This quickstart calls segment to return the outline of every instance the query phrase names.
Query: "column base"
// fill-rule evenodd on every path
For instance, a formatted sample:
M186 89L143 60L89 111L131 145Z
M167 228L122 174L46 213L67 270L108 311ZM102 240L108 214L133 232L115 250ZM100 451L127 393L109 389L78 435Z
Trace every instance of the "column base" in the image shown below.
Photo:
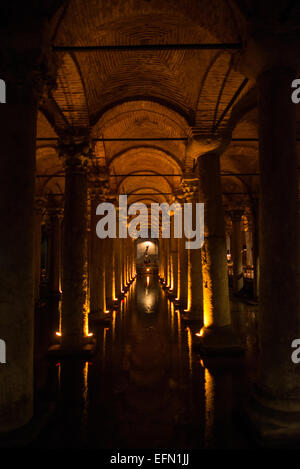
M166 294L167 294L168 298L171 300L175 300L176 296L177 298L177 293L173 290L168 290Z
M200 328L204 327L203 326L203 315L202 311L192 310L190 311L182 311L182 315L181 317L183 321L187 324L191 324L196 325Z
M193 341L193 347L198 350L204 355L242 355L245 351L243 347L242 347L232 329L231 324L230 326L218 327L202 327L200 333L196 335L195 339Z
M300 411L296 410L295 412L289 411L284 411L272 408L272 400L270 400L270 407L263 404L255 393L251 398L245 413L246 413L247 425L249 426L254 438L259 446L274 448L272 447L293 448L299 448L300 438ZM300 402L298 402L298 410Z
M107 312L105 312L102 310L101 310L89 314L89 320L92 322L107 324L107 323L111 323L112 319L112 312L111 310L107 310Z
M62 344L52 345L48 350L48 356L52 358L66 358L70 357L87 358L91 357L95 354L96 348L96 344L94 341L93 343L83 344L82 346L74 347L67 347Z

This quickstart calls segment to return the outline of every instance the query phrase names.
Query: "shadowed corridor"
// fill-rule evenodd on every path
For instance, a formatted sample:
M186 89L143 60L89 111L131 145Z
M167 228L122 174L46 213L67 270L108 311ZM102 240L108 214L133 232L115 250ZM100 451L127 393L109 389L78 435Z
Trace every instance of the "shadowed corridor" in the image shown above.
M244 374L244 362L248 361L247 370L251 372L251 359L256 350L255 315L254 309L237 302L232 304L234 328L247 340L248 351L246 357L239 359L201 359L200 355L192 350L193 328L185 326L180 316L161 288L156 276L141 275L136 279L121 304L120 310L113 313L111 324L92 326L97 336L97 353L91 361L68 359L44 361L43 348L50 339L47 324L53 318L57 319L57 305L45 307L39 314L40 322L38 326L37 380L38 398L55 403L56 409L50 421L33 444L39 447L110 448L248 448L254 445L237 418L245 397L249 375Z

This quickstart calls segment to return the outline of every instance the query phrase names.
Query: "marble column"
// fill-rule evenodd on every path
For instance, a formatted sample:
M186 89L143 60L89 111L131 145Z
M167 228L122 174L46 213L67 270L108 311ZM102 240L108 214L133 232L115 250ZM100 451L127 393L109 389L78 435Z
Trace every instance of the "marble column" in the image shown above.
M178 293L178 238L174 238L174 220L172 220L171 228L172 227L170 242L171 265L172 275L172 283L170 292L173 297L176 298Z
M45 214L46 200L44 197L35 197L34 218L34 278L34 294L35 302L38 302L40 295L40 290L41 268L41 251L42 229L42 222L44 214Z
M114 241L115 264L115 298L119 298L121 293L121 273L120 254L120 241L117 237Z
M254 275L254 279L253 292L254 298L259 299L259 283L260 271L259 248L259 203L258 199L254 199L252 203L253 223L252 222L253 228L253 259Z
M84 138L76 137L69 142L67 138L61 141L60 150L65 169L64 225L63 238L63 272L62 315L62 327L61 348L71 353L83 350L88 336L87 285L87 170L89 143Z
M182 309L186 309L187 307L188 291L188 252L186 248L185 247L185 241L184 237L179 239L180 243L179 245L180 267L180 296L179 300L180 306Z
M201 202L204 202L205 222L205 238L202 250L203 294L204 308L204 326L201 330L199 340L201 347L208 353L220 353L237 352L241 350L232 329L230 308L229 301L229 292L227 266L224 218L224 211L222 203L222 195L220 175L220 161L218 153L213 151L203 155L198 158L198 166L200 183L199 186L199 197Z
M203 284L202 271L201 248L197 249L186 249L188 258L188 269L187 273L188 281L187 309L184 318L188 321L197 321L201 327L203 324ZM182 183L182 188L186 204L187 203L192 204L193 212L193 226L195 226L196 214L196 203L198 202L199 194L198 188L199 184L199 179L194 176L184 177Z
M113 291L113 268L114 270L113 261L113 239L109 238L105 238L107 239L102 240L104 248L105 271L105 282L106 286L105 290L106 298L106 305L109 310L112 306L113 301L112 297Z
M243 210L231 210L230 214L232 222L232 243L231 258L233 262L233 289L234 293L239 293L243 287L243 273L242 250L241 223L241 218L244 212Z
M19 63L21 58L16 55L14 59L9 60L11 64L19 64L19 69L6 77L5 63L2 63L2 79L6 80L7 103L0 106L1 137L1 162L0 181L1 195L0 199L1 215L0 245L1 249L0 262L0 338L6 343L6 363L0 365L0 380L1 384L0 401L0 431L4 432L16 429L28 423L33 414L33 354L34 332L34 214L36 131L38 96L31 80L31 72ZM30 57L24 52L27 62L30 63ZM13 47L9 53L14 57Z
M254 423L260 434L265 438L286 438L299 437L300 391L300 368L291 359L291 344L294 339L300 337L298 241L299 237L298 214L298 164L296 140L296 107L291 100L291 82L298 75L293 67L274 66L261 72L257 77L259 120L260 201L260 224L259 228L260 270L259 295L260 305L259 323L260 343L260 354L258 362L258 373L254 394L256 406L253 416Z
M49 262L48 283L48 287L50 295L54 297L59 298L61 294L61 245L62 241L61 236L61 223L63 215L63 210L59 207L53 206L47 208L48 218L48 222L52 228L49 230L50 238L50 253Z
M253 224L252 219L251 219L248 214L247 219L247 231L245 231L246 254L246 265L249 266L253 266Z
M97 186L92 188L90 192L91 202L91 242L90 275L90 309L93 319L102 317L102 315L106 309L105 286L105 262L104 258L105 252L103 239L98 238L96 231L96 225L98 220L96 214L96 208L103 200L100 189Z

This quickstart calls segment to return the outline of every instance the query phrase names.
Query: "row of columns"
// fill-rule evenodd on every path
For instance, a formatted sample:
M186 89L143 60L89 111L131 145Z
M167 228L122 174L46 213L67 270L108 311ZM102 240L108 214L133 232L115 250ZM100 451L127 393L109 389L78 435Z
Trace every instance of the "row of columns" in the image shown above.
M299 371L290 358L291 340L300 336L298 241L298 168L296 142L296 109L290 98L290 86L296 72L293 67L269 64L256 75L258 93L260 176L259 238L260 268L259 296L260 300L259 328L260 352L255 392L256 407L253 411L253 422L262 434L293 435L297 430L300 402ZM5 383L0 392L0 430L8 431L28 423L33 413L33 393L34 267L34 220L35 135L38 99L29 81L20 79L15 83L8 81L7 86L11 102L0 107L0 117L2 126L0 188L1 186L0 209L2 216L0 270L1 298L1 338L7 343L7 363L1 367L1 382ZM227 274L225 237L218 153L213 151L198 157L199 200L205 202L205 241L202 250L203 301L203 326L199 339L208 348L225 348L234 342L231 326ZM64 152L66 177L63 248L63 300L62 345L72 348L81 347L87 332L87 228L86 224L87 202L86 146L80 143L73 152ZM130 276L126 241L119 239L121 265L127 264L122 273L122 285L126 285ZM192 262L192 255L177 266L178 278L186 275L185 262ZM163 268L168 277L172 271L167 263ZM178 257L186 259L178 245Z
M46 267L47 283L47 291L50 296L55 298L59 298L61 293L62 265L62 231L63 209L60 205L51 204L47 202L47 198L43 197L36 197L34 211L34 298L37 303L40 297L41 281L41 258L42 236L43 227L44 225L47 241L46 245L47 255Z

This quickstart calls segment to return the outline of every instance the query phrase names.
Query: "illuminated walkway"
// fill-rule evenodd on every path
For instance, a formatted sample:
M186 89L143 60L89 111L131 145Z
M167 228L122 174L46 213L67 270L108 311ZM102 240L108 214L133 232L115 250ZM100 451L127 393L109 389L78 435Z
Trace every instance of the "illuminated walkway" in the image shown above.
M247 378L244 374L244 361L247 361L247 370L251 369L251 356L255 351L255 313L241 303L232 305L234 326L247 341L248 351L244 359L217 359L217 366L212 358L204 362L198 354L192 351L192 339L194 332L183 324L172 303L167 299L156 278L139 277L133 285L121 305L120 311L114 314L111 325L98 325L94 330L97 336L97 354L91 362L64 359L59 362L50 362L47 375L38 370L45 370L43 354L39 354L40 360L37 364L37 381L39 398L57 401L57 409L51 422L33 445L41 447L142 448L246 448L254 445L231 415L237 413L247 393ZM40 346L47 341L40 332ZM46 330L46 309L43 326Z

